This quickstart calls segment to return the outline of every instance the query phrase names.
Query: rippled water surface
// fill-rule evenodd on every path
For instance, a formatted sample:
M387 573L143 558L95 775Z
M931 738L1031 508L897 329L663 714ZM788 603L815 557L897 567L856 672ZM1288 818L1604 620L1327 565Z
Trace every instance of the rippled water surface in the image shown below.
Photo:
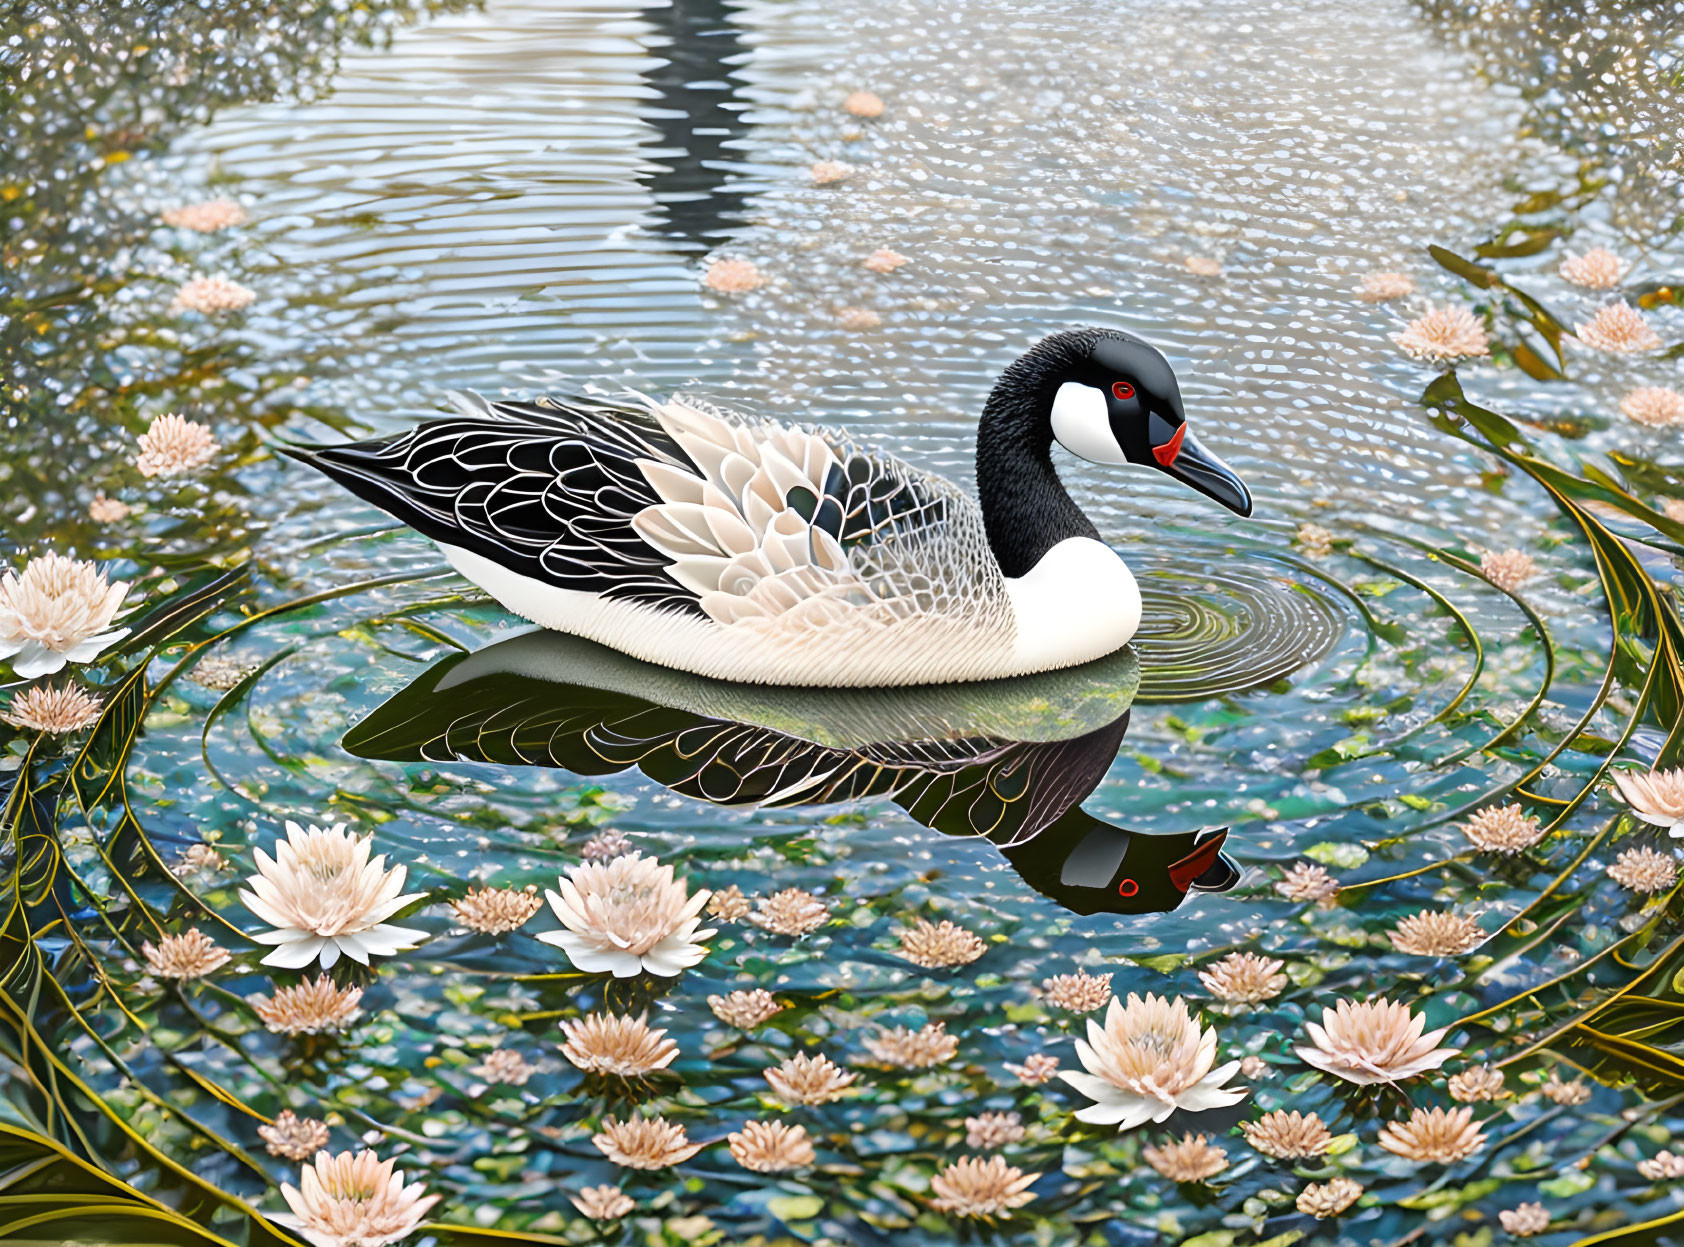
M250 581L151 663L143 725L100 800L77 801L60 838L88 951L40 1030L127 1132L78 1138L44 1111L25 1042L4 1049L22 1087L3 1123L39 1133L253 1245L296 1170L253 1134L284 1108L327 1121L336 1150L363 1140L441 1193L439 1242L792 1241L1288 1242L1494 1241L1499 1212L1542 1201L1557 1243L1679 1213L1678 1196L1634 1167L1674 1140L1679 1073L1586 1036L1617 1024L1676 1061L1673 892L1634 898L1604 874L1621 849L1668 845L1594 786L1607 761L1676 763L1678 703L1665 700L1678 533L1608 510L1607 484L1644 508L1682 497L1676 434L1617 414L1632 387L1682 385L1678 349L1612 356L1567 340L1565 378L1528 375L1516 347L1544 340L1512 289L1474 286L1427 251L1476 255L1571 328L1606 300L1558 274L1563 254L1607 245L1629 262L1623 285L1669 347L1684 337L1676 163L1678 16L1665 8L1448 6L1392 0L1160 3L484 2L411 13L368 47L314 9L72 16L25 26L32 41L81 26L125 58L177 56L132 94L79 100L71 67L39 57L6 199L17 201L1 552L59 548L111 561L150 600L242 563ZM777 419L829 424L970 486L975 419L995 375L1038 336L1075 323L1129 328L1170 356L1195 429L1248 480L1257 513L1239 520L1157 474L1059 459L1070 491L1132 567L1147 598L1137 665L1102 715L1059 686L914 707L944 745L1030 720L1007 759L933 815L903 784L794 800L789 758L765 806L702 801L671 759L729 755L734 786L764 752L864 731L839 702L720 707L655 680L627 693L570 650L451 696L447 673L518 623L447 569L433 547L272 447L396 430L447 407L446 393L685 392ZM680 870L691 888L816 892L829 921L799 938L723 921L705 960L674 981L583 975L533 933L474 935L445 903L473 883L549 887L606 828ZM362 1020L338 1040L271 1034L248 1002L300 977L262 967L237 887L287 820L347 823L407 871L422 948L338 981L364 987ZM1036 985L1082 967L1127 992L1181 994L1218 1029L1222 1062L1251 1056L1244 1104L1123 1133L1071 1120L1086 1100L1061 1082L1029 1086L1007 1068L1041 1052L1076 1070L1081 1020ZM1134 852L1220 826L1239 878L1141 913L1074 913L1035 852L964 834L1056 787L1045 808L1136 833ZM1382 993L1409 1003L1465 1055L1399 1090L1351 1091L1293 1054L1323 1006ZM1378 1123L1450 1100L1442 1076L1484 1059L1506 1063L1509 1098L1475 1105L1489 1142L1455 1165L1416 1164L1377 1146ZM969 1150L965 1118L985 1109L1022 1118L1005 1159L1037 1178L1033 1203L971 1224L933 1206L932 1181ZM560 1056L558 1022L606 1007L667 1027L681 1056L647 1081L587 1078ZM1390 339L1431 301L1478 308L1495 353L1456 370L1468 398L1515 419L1504 443ZM214 425L222 455L194 481L142 480L128 464L135 432L177 408ZM590 1139L635 1106L683 1123L704 1152L672 1170L614 1166ZM159 987L137 944L196 922L237 952L204 989ZM788 1112L760 1072L798 1051L823 1051L862 1077L849 1099ZM752 1117L802 1124L818 1149L812 1166L764 1177L734 1163L724 1138ZM1336 1137L1326 1154L1281 1162L1252 1149L1234 1125L1283 1106L1319 1112ZM1551 838L1516 857L1473 854L1459 824L1481 806L1517 801L1543 818ZM1236 949L1280 959L1289 982L1267 1001L1221 1003L1196 973ZM958 1051L930 1069L893 1069L863 1046L882 1027L943 1022ZM1414 955L1385 933L1421 909L1471 915L1480 943L1456 957ZM982 957L956 968L918 968L897 952L914 920L951 921L982 937ZM1160 1177L1141 1148L1187 1130L1218 1140L1230 1164L1207 1184ZM251 307L221 319L167 310L179 281L210 271L252 289ZM776 992L786 1012L747 1036L721 1024L706 998L748 987ZM158 210L221 194L250 221L204 236L156 225ZM619 1230L578 1217L568 1196L617 1182L638 1205ZM1347 887L1325 907L1281 894L1288 866L1322 864ZM1368 1192L1343 1218L1309 1217L1302 1189L1346 1176ZM1514 547L1536 559L1537 575L1509 592L1478 572L1482 554ZM751 293L715 293L702 278L719 259L752 260L766 280ZM499 1046L532 1062L527 1084L487 1086L478 1062ZM204 843L229 859L175 890L162 866ZM1410 273L1418 293L1389 303L1356 294L1371 272ZM84 947L55 926L22 943L67 966ZM64 776L16 734L5 775ZM113 525L86 516L96 489L136 507ZM1587 1103L1562 1105L1539 1088L1585 1072ZM1016 750L1096 730L1104 752ZM885 101L869 120L840 107L861 89ZM880 247L907 258L887 274L862 265ZM1660 1020L1608 1013L1629 995ZM101 744L71 774L111 765Z

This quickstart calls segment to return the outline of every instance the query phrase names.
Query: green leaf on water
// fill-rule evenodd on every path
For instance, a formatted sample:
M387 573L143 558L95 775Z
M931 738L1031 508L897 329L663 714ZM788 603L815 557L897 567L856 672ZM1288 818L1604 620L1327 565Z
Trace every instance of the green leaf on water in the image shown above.
M1502 279L1495 271L1473 263L1440 246L1431 245L1428 249L1431 256L1440 266L1482 288L1493 288L1503 285Z
M1164 973L1171 973L1189 960L1188 956L1184 954L1172 953L1132 959L1137 965Z
M1304 855L1320 864L1341 869L1351 869L1362 866L1368 859L1368 851L1359 844L1348 842L1321 842L1304 850Z
M1541 1193L1552 1197L1565 1199L1596 1186L1597 1178L1593 1173L1576 1169L1559 1176L1539 1183L1538 1188Z
M823 1208L823 1201L819 1197L811 1195L793 1196L776 1196L768 1200L766 1206L769 1212L783 1222L802 1221L810 1220L818 1216Z

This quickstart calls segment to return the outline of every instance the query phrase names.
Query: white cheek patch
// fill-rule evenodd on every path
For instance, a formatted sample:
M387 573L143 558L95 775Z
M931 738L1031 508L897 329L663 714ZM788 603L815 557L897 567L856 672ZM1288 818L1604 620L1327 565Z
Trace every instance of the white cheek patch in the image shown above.
M1051 414L1052 430L1057 441L1072 453L1092 462L1104 464L1125 464L1127 460L1110 427L1107 402L1102 390L1075 382L1065 382L1060 387L1053 402Z

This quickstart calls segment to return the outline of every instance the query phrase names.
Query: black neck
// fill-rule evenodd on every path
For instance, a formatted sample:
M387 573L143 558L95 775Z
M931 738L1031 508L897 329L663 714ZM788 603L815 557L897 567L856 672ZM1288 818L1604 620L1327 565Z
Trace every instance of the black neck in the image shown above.
M1052 435L1050 412L1059 374L1033 351L1007 369L989 396L979 425L976 454L977 487L990 547L1005 577L1023 577L1055 544L1072 537L1098 538L1098 532L1062 486L1051 459Z

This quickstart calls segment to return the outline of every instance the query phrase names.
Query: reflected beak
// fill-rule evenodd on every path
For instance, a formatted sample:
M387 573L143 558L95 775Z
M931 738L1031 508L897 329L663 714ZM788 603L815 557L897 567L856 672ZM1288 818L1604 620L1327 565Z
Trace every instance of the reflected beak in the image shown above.
M1228 833L1225 828L1201 841L1188 855L1168 866L1168 873L1175 888L1182 892L1188 891L1196 880L1215 865L1219 858Z
M1232 469L1198 440L1190 431L1186 423L1182 423L1168 442L1152 448L1153 455L1164 472L1227 507L1242 517L1250 516L1252 509L1252 500L1248 489Z

